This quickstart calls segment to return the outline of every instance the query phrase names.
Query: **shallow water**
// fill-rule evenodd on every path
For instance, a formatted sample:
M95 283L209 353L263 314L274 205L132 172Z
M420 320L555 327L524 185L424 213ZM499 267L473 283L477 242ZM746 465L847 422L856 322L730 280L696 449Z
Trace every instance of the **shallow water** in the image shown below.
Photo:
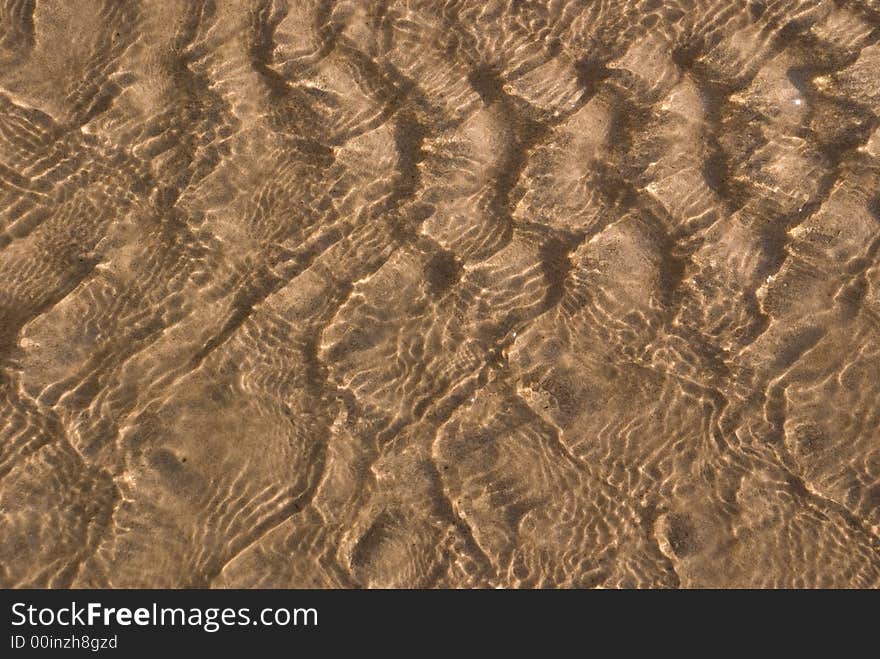
M2 0L0 15L0 585L49 587L877 587L880 576L880 4L877 0L366 1L118 2Z

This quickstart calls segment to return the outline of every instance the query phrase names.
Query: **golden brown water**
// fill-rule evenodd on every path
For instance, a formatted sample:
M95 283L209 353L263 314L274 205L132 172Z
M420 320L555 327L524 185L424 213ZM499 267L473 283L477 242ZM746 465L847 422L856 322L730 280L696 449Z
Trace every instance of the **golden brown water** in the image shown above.
M45 587L877 587L880 576L880 0L646 0L130 1L2 0L0 24L0 585Z

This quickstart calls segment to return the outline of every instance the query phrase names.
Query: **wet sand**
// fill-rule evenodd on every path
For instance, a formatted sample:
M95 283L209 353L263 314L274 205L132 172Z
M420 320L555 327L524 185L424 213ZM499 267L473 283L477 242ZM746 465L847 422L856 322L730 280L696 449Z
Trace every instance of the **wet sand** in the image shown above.
M0 25L0 585L6 587L524 587L878 587L880 579L880 6L879 0L659 0L500 2L481 0L251 0L241 2L1 0Z

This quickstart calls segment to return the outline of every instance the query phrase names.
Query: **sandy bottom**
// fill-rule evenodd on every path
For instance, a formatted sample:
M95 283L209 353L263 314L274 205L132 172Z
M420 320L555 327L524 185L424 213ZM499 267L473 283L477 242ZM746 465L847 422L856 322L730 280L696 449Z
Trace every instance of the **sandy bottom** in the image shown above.
M880 573L880 0L616 0L612 1L362 0L133 1L1 0L0 25L0 586L54 587L878 587Z

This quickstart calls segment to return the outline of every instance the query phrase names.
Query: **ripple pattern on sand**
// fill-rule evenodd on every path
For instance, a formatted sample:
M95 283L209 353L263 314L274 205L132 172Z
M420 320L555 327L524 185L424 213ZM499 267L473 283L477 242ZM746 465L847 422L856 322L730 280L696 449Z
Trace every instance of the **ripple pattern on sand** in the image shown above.
M876 0L262 0L182 2L167 0L0 0L0 585L10 587L878 587L880 582L880 5Z

